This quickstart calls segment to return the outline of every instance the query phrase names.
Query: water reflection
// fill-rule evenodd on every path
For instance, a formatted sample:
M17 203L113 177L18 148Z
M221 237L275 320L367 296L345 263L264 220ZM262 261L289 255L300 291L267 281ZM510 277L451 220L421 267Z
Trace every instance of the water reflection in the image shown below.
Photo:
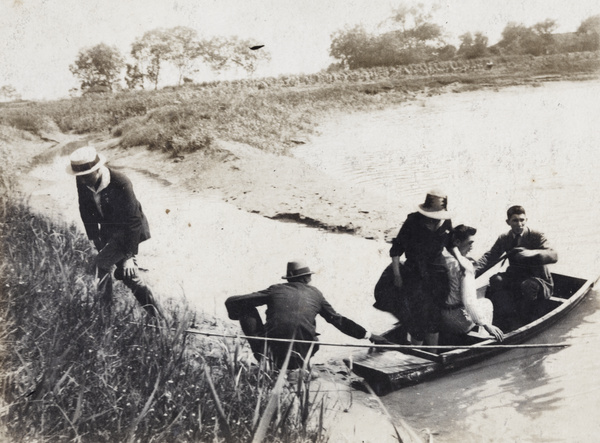
M552 380L547 371L544 362L548 357L549 351L545 350L533 356L516 356L518 364L514 371L512 371L501 378L500 389L507 391L513 394L515 398L514 405L515 412L519 414L525 415L532 419L538 418L541 414L545 413L550 409L558 409L560 406L561 398L560 393L565 390L561 387L549 389L552 383Z
M456 372L445 377L393 393L383 398L384 404L398 416L406 419L417 428L432 428L438 433L435 442L525 441L588 441L587 436L597 431L596 416L600 401L597 394L600 384L597 374L600 366L596 355L600 340L595 327L600 321L600 302L597 292L593 292L575 310L549 330L528 343L572 343L568 348L518 349L508 351L482 363ZM565 440L561 436L566 432L570 437Z

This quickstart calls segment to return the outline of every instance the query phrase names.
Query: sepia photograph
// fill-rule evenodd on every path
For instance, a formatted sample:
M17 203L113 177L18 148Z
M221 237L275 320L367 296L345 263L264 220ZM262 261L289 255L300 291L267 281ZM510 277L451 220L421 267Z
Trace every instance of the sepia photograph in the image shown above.
M593 442L600 436L600 302L596 285L600 277L600 2L594 0L0 0L0 442L440 443Z

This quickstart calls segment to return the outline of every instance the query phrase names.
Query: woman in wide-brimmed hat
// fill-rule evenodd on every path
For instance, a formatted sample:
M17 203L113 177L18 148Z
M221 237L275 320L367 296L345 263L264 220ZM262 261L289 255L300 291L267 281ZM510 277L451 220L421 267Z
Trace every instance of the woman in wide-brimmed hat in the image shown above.
M424 203L418 205L415 212L408 215L390 249L391 264L385 270L375 289L376 308L390 312L400 319L411 338L411 342L416 345L424 344L438 345L441 307L447 291L447 275L440 259L443 248L447 246L452 228L451 215L447 207L447 194L439 190L433 190L427 193ZM406 259L402 265L400 259L404 255Z

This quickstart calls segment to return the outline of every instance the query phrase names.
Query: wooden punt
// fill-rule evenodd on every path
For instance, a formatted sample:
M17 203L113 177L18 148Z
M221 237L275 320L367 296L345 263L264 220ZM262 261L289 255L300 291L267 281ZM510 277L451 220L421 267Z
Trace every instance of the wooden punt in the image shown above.
M595 279L583 279L560 274L552 274L555 286L554 296L545 301L536 320L505 334L504 342L499 343L488 335L471 332L459 342L448 337L440 336L440 344L455 344L469 347L446 350L441 350L440 354L417 349L410 349L358 352L350 358L344 360L345 364L356 374L364 379L379 396L409 385L413 385L471 364L510 349L496 346L520 344L548 328L578 305L593 287ZM395 328L384 334L390 341L401 344L399 337L400 328ZM484 286L478 291L486 291Z

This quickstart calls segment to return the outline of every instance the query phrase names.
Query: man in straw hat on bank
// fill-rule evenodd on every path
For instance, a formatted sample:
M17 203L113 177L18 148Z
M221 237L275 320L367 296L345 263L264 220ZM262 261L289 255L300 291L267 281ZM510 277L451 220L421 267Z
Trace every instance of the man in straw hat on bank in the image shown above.
M376 344L390 344L385 338L372 334L353 321L337 313L319 290L310 284L312 272L308 266L301 261L292 261L287 264L287 274L282 277L287 283L273 285L266 289L252 294L229 297L225 303L230 319L239 321L244 334L248 336L317 341L316 316L320 315L329 323L345 334L358 339L367 339ZM266 355L265 350L270 351L275 365L281 368L290 346L289 342L269 342L265 346L265 341L249 339L249 343L256 359L260 361ZM316 343L310 355L311 343L294 343L288 367L290 369L302 368L304 361L319 350ZM267 304L266 321L264 325L256 307Z
M447 208L447 193L436 189L427 193L424 203L417 205L417 211L408 215L392 245L389 253L392 261L382 275L375 288L376 308L390 312L397 317L410 335L411 343L415 345L425 344L434 346L438 344L441 315L441 308L448 292L448 275L442 259L442 251L448 244L452 229L451 216ZM406 261L401 265L401 258L404 254ZM400 341L405 341L407 337L401 337Z
M106 160L102 154L98 154L93 146L86 146L76 150L71 154L67 172L76 177L80 213L88 237L94 244L98 252L96 263L99 281L98 289L108 309L112 305L113 287L112 274L127 286L149 315L162 317L161 311L154 298L151 290L143 280L136 262L138 244L150 238L148 222L134 193L131 181L123 174L105 166Z

